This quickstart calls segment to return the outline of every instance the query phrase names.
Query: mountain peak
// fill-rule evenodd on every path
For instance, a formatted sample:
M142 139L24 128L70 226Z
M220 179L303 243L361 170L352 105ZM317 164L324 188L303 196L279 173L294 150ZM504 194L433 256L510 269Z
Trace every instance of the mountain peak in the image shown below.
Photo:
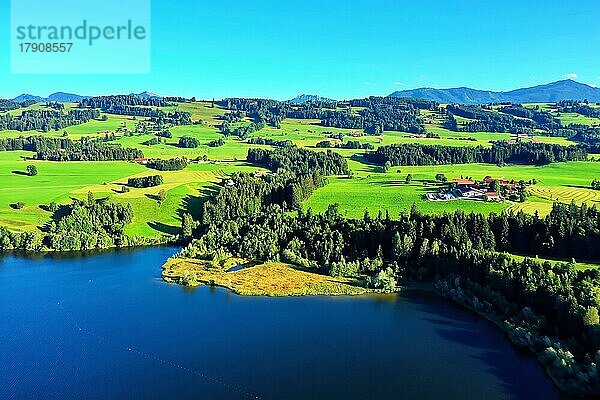
M333 102L336 100L329 98L324 97L317 95L305 94L301 94L287 101L290 103L295 104L300 104L308 102Z
M147 91L145 91L138 94L132 93L131 95L146 99L150 98L157 99L161 99L164 97L155 93Z

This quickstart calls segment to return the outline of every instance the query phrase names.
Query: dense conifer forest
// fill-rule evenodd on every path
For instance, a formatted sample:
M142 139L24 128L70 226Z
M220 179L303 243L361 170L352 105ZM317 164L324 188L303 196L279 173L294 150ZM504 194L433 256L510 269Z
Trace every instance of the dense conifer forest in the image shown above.
M491 148L479 146L475 147L465 146L459 147L435 145L403 144L379 147L375 152L367 153L365 157L370 162L381 165L388 163L392 166L407 165L427 165L485 163L501 165L508 163L532 165L542 165L554 162L585 160L588 156L585 148L581 146L565 146L541 143L524 142L513 144L501 141L493 144Z

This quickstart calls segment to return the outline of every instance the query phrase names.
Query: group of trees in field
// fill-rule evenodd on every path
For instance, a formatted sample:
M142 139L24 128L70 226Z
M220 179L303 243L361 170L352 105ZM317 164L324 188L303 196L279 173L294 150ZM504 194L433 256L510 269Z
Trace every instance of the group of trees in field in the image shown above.
M68 142L68 146L64 147L59 147L52 149L38 150L35 156L38 160L61 161L132 161L143 156L142 150L131 148L125 148L118 146L107 144L103 142L95 140L89 140L82 138L81 140Z
M591 188L595 190L600 190L600 179L593 179L591 183Z
M141 143L142 144L148 146L153 146L162 143L162 138L159 136L155 136Z
M146 107L165 107L170 104L165 99L157 97L143 97L135 95L110 95L108 96L99 96L87 98L80 100L78 104L79 108L85 108L100 109L106 112L113 113L109 110L123 106Z
M0 112L2 112L14 110L21 108L29 107L30 106L36 103L34 100L30 100L21 102L15 102L11 100L4 99L0 99Z
M137 188L145 188L158 186L163 184L163 179L161 175L150 175L152 176L136 177L129 178L127 182L127 186Z
M288 139L284 140L279 140L271 138L259 137L252 137L247 140L247 144L264 145L268 145L276 147L289 147L294 146L293 141Z
M242 140L244 140L250 135L263 129L266 125L264 121L258 120L259 121L254 121L247 124L238 124L238 126L231 126L229 122L225 121L221 126L221 133L226 136L234 136L238 137Z
M361 109L356 113L350 108L343 111L326 111L321 116L321 124L330 127L354 129L360 129L370 134L378 135L385 131L400 131L414 133L425 133L425 127L419 113L419 109L410 104L400 103L394 98L376 98L380 101L374 101L372 97L370 100L364 103L367 107Z
M194 137L187 136L183 136L179 138L178 146L182 148L196 148L200 146L200 143L198 139Z
M402 108L408 106L412 108L420 109L424 110L437 111L439 107L439 103L435 101L422 99L401 97L384 97L373 96L363 99L355 99L344 102L339 102L337 106L345 106L367 108L374 108L382 105L391 106Z
M221 137L219 138L211 141L207 143L207 146L210 147L220 147L224 145L225 145L225 140Z
M362 143L356 140L349 140L345 142L339 143L333 142L329 140L325 140L317 143L316 146L318 148L329 148L352 149L356 149L373 150L374 146L370 143L366 142L367 143Z
M55 110L25 110L19 115L12 115L8 113L0 114L0 130L33 131L35 130L43 132L48 132L52 130L59 130L70 126L82 124L89 121L100 117L100 112L97 110L89 110L74 109L66 112Z
M53 212L52 220L48 223L43 232L32 232L16 233L0 226L0 252L16 249L31 251L41 251L45 249L60 251L89 250L117 247L124 247L144 243L143 239L127 237L124 233L124 228L132 221L133 211L129 204L117 204L104 200L96 200L92 194L88 193L87 201L74 199L71 204L59 206L52 202L47 209Z
M148 160L146 166L153 169L161 171L174 171L181 170L185 169L188 165L188 160L185 158L181 158L177 158L167 159L152 159Z
M122 246L127 245L127 239L124 233L125 226L132 221L133 212L130 204L117 204L106 201L93 199L93 195L89 192L87 201L75 200L69 205L61 206L61 216L49 224L48 231L45 241L48 247L57 251L88 250Z
M485 163L501 165L507 163L534 165L542 165L554 162L587 160L587 151L581 146L565 146L553 144L522 142L514 144L500 141L494 143L491 148L480 146L469 146L457 147L437 145L409 144L397 144L379 147L375 152L367 153L365 157L368 161L376 164L383 165L389 162L391 166L410 165L433 165L452 164Z
M298 175L303 175L318 172L324 175L345 175L349 171L346 159L338 153L329 150L325 152L316 152L301 148L295 147L281 147L272 151L260 148L249 149L247 157L248 162L258 164L266 167L274 171L280 170L286 170L291 171Z
M143 152L137 149L125 148L109 143L115 139L114 134L108 134L103 136L92 138L85 137L78 140L73 140L66 138L53 138L42 136L35 136L0 139L0 151L12 151L23 150L35 152L35 158L39 160L62 161L108 161L117 160L132 161L136 158L143 157Z
M547 131L552 131L556 129L560 129L562 125L559 119L554 117L550 112L537 109L528 108L517 104L511 104L513 105L500 107L498 110L499 112L522 118L526 118L532 120L534 123L533 127L546 130Z

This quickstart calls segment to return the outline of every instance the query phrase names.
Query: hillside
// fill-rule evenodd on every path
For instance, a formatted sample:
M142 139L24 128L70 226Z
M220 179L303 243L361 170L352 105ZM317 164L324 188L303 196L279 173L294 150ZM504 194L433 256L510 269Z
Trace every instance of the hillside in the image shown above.
M445 89L423 88L393 92L389 97L408 97L419 98L436 101L443 103L474 104L482 104L496 102L529 103L538 102L542 103L573 99L578 100L582 100L586 99L592 102L600 102L600 89L568 79L547 84L526 88L522 88L504 92L499 92L480 90L465 87Z

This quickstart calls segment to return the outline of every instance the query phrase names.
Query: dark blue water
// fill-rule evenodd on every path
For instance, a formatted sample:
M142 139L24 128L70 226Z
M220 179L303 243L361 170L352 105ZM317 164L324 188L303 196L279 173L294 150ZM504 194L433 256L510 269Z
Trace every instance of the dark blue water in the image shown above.
M92 257L23 259L9 256L0 259L0 398L17 399L254 399L432 399L557 399L561 397L535 360L516 351L499 331L486 321L433 295L411 294L400 297L327 298L248 298L236 296L220 289L201 288L189 290L160 281L160 266L175 250L168 248L152 248L137 251L101 254Z

